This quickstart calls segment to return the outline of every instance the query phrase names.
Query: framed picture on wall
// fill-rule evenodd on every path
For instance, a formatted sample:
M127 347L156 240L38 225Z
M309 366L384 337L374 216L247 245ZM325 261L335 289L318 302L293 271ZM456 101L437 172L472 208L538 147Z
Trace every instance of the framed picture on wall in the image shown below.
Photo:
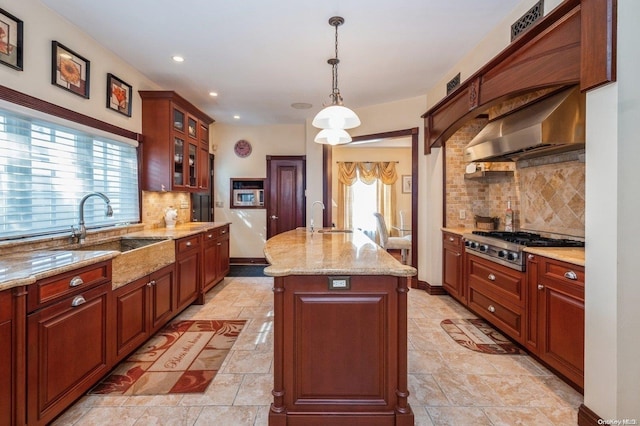
M23 22L0 7L0 63L12 68L23 71Z
M89 98L90 76L90 62L86 59L56 41L52 41L52 84L60 87L84 98Z
M107 108L111 109L129 117L131 117L132 109L132 86L110 73L107 73Z
M412 176L410 175L402 175L402 193L411 193L412 191Z

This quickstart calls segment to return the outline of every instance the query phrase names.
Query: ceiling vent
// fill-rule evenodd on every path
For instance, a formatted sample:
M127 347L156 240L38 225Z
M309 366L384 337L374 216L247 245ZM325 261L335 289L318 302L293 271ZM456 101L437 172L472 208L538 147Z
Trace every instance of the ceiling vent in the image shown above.
M460 85L460 73L457 74L457 75L446 84L446 91L447 95L448 95Z
M543 0L539 0L535 5L520 18L515 22L511 26L511 40L512 42L522 34L528 30L535 22L543 16L544 12L544 4Z

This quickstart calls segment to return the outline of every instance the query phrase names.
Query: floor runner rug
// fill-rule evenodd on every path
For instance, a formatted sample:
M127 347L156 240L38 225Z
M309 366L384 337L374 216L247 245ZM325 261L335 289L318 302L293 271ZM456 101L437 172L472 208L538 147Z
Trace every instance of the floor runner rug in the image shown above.
M131 395L154 395L180 393L197 393L204 392L214 378L225 358L244 326L246 320L186 320L171 322L161 330L130 356L119 364L111 373L91 390L88 394Z
M462 346L475 351L490 354L503 354L518 355L526 353L504 336L498 332L491 326L482 319L446 319L441 322L441 326L449 335L452 339Z

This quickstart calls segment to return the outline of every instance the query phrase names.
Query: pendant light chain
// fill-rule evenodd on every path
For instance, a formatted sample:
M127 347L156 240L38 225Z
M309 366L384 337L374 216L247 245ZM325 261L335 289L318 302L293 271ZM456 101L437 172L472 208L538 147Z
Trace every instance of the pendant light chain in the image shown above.
M342 105L342 100L338 87L338 65L339 61L338 56L338 29L339 23L337 23L333 26L335 26L335 60L330 63L332 63L333 85L332 98L333 104Z

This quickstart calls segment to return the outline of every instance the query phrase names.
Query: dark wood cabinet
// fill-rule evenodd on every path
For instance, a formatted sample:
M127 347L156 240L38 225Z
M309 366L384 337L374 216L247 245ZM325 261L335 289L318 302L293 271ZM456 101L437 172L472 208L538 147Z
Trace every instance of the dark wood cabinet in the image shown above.
M537 255L528 255L528 283L532 302L529 307L537 318L535 334L531 335L529 347L535 348L535 353L539 358L582 391L584 384L584 267Z
M479 315L498 327L503 332L520 343L524 343L525 305L525 276L523 272L514 270L471 254L466 255L466 276L468 280L468 307Z
M176 291L174 278L175 272L174 264L172 264L117 289L113 293L113 302L114 315L116 322L114 353L115 362L119 362L145 342L151 335L170 320L174 314L174 295Z
M203 295L223 279L229 273L229 225L210 230L202 234L203 238L202 273L202 287L201 291Z
M0 388L0 425L5 426L20 424L17 416L19 407L24 408L24 403L18 404L18 401L22 401L18 394L19 380L18 368L19 358L23 353L23 349L19 347L25 343L19 337L17 332L19 319L16 314L14 293L23 293L22 288L17 288L0 291L0 343Z
M139 91L142 101L142 132L145 138L142 144L142 189L152 191L180 191L197 192L206 191L210 186L209 145L209 125L215 121L173 91Z
M193 236L183 238L176 240L176 279L177 283L176 300L176 310L180 311L197 299L201 289L200 280L201 273L200 269L201 265L201 243L202 235L198 234Z
M46 302L39 303L27 316L27 343L28 347L27 368L27 422L30 426L47 424L109 371L112 364L108 349L109 337L112 333L112 323L110 310L111 288L111 271L110 262L104 262L37 282L29 287L30 300L34 300L40 289L48 296ZM108 272L91 287L84 287L78 283L77 278L87 274L92 275L101 271ZM64 282L73 290L69 292L59 284Z
M465 283L463 277L463 269L464 265L463 258L464 249L462 237L459 235L443 231L443 287L452 297L465 304L467 295L465 289Z

